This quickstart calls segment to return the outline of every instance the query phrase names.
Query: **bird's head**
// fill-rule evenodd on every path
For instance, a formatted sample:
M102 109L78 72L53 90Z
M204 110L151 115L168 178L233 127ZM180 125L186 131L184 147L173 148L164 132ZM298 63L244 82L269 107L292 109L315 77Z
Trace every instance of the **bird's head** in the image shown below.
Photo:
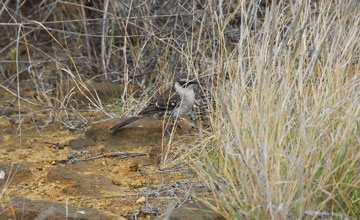
M175 81L175 84L179 84L177 85L183 88L192 88L196 83L196 81L195 80L187 79L179 79Z

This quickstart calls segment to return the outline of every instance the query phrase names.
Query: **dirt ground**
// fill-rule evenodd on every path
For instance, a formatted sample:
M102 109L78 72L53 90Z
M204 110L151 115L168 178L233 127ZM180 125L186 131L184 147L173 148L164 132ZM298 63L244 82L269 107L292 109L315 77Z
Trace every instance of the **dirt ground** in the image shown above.
M122 119L107 120L102 113L86 112L81 113L83 117L89 118L89 125L81 129L69 129L58 123L52 123L47 113L21 101L20 119L18 104L10 93L2 90L0 112L0 184L2 191L2 197L0 219L32 219L38 217L42 219L155 219L159 218L178 219L198 219L200 214L192 215L200 211L192 211L186 207L198 206L192 201L192 195L206 195L207 191L203 185L186 166L178 166L177 168L161 169L161 156L168 150L175 149L178 145L191 142L195 138L188 123L182 122L182 131L176 134L171 145L167 145L169 138L167 134L163 134L162 122L157 120L139 121L128 126L116 134L111 134L109 129ZM212 216L206 219L216 219L216 216ZM91 120L100 122L91 124ZM183 207L178 211L177 207ZM175 155L170 153L170 157Z

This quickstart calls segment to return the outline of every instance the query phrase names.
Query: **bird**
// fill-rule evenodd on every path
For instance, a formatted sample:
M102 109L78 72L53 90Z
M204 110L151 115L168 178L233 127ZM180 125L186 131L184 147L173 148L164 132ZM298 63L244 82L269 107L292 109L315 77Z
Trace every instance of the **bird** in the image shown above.
M136 116L125 119L124 121L112 127L110 130L113 134L117 133L123 127L143 118L168 119L164 129L166 130L171 118L182 118L193 113L193 107L195 103L195 95L193 87L196 83L194 80L180 79L175 81L172 87L167 90L162 94L155 96L145 108Z

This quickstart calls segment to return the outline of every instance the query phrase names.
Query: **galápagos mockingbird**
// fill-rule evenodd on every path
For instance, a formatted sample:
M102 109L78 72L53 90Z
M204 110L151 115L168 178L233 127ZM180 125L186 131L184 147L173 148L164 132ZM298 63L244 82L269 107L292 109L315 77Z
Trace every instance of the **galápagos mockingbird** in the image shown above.
M121 128L138 120L144 118L167 119L165 130L166 130L169 123L169 118L182 118L187 115L193 113L193 108L195 101L195 95L193 87L195 83L194 81L180 80L175 82L173 86L162 94L155 96L150 102L137 116L131 117L116 125L110 129L113 134L118 132Z

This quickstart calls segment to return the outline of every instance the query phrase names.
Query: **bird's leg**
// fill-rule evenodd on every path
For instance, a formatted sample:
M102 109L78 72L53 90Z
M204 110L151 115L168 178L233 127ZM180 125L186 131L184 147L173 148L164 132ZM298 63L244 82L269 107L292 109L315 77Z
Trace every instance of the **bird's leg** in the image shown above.
M166 132L170 135L171 135L171 131L169 130L169 126L171 119L171 117L168 117L166 120L165 127L166 128L164 128Z
M180 123L176 123L176 127L179 129L182 129L180 125L178 124Z
M170 131L169 127L171 126L169 126L171 121L173 122L173 124L172 128L176 125L176 128L182 129L180 125L177 122L178 119L179 121L179 117L175 116L175 117L173 116L169 116L171 117L168 117L166 121L165 128L164 128L170 136L172 132L172 129Z

